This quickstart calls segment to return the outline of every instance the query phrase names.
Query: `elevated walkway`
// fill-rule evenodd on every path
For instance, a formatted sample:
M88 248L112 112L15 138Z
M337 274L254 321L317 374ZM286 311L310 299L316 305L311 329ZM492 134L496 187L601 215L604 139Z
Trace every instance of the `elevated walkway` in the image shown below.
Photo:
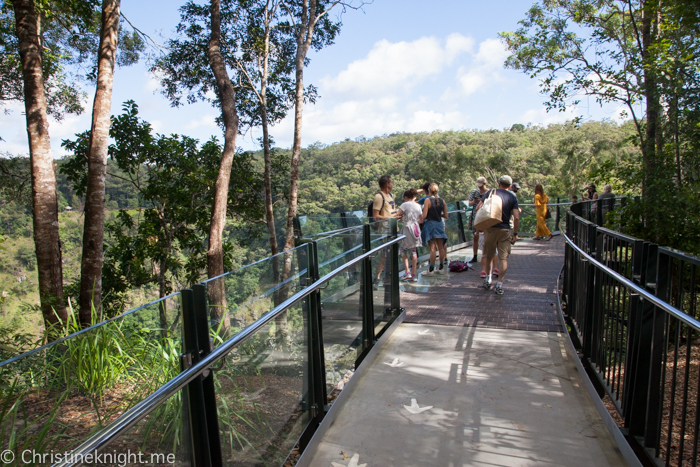
M324 466L418 466L517 465L620 466L626 463L595 408L565 346L565 342L556 313L556 283L563 260L564 244L562 238L556 238L550 242L522 241L514 247L505 284L506 294L501 297L480 287L479 269L436 278L422 278L414 292L407 286L400 297L407 315L361 376L312 456L303 456L299 465ZM472 256L470 250L455 252L451 256ZM411 407L414 398L418 409Z

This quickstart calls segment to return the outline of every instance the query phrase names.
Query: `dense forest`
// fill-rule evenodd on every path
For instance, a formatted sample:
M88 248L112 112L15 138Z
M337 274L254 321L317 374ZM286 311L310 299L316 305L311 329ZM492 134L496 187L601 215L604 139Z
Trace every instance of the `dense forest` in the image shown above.
M363 210L378 188L377 179L384 174L392 175L397 198L408 187L418 187L426 180L440 183L442 196L449 201L466 200L478 176L485 175L493 185L500 174L509 173L522 185L522 199L532 198L535 184L542 183L551 197L576 195L587 182L611 183L618 194L638 194L640 188L600 171L610 161L636 157L638 151L631 138L633 129L630 123L619 125L612 122L588 122L581 124L551 125L547 127L516 125L504 130L403 133L340 142L327 146L315 144L303 149L300 167L299 215L319 216L342 211ZM168 181L158 180L156 171L145 164L132 172L152 181L153 187L139 185L119 164L115 146L108 161L105 188L106 221L105 308L111 315L159 296L159 270L163 263L169 272L163 276L163 292L168 293L205 278L202 254L207 233L202 220L186 218L183 230L192 234L199 246L184 242L165 252L153 250L154 226L149 221L149 213L160 203L152 194L153 190L174 196L173 185L178 183L183 192L201 188L201 183L185 185L183 179L161 161L159 169L167 169ZM0 195L0 222L7 240L0 252L0 283L4 284L0 326L30 332L41 328L28 184ZM241 154L242 160L252 161L246 169L250 177L236 177L230 189L244 207L231 210L224 236L227 269L236 268L270 255L263 216L262 153ZM79 144L86 135L77 135L75 141L66 141L65 146L74 149L79 156L57 160L60 234L64 256L64 281L68 296L75 300L79 280L84 207ZM276 211L285 212L287 186L283 171L290 157L290 150L274 149L276 170L273 174ZM29 173L28 158L15 159L14 173ZM176 138L153 135L154 140L167 139L170 152ZM216 141L202 144L190 141L198 153ZM277 225L283 237L284 220L277 216ZM120 128L120 116L114 116L115 128ZM130 255L139 256L139 262L124 259ZM161 263L159 254L168 256L167 261ZM192 167L182 166L182 171L190 171Z
M611 184L616 194L639 196L618 214L628 234L697 254L700 227L693 216L700 210L700 41L700 8L695 0L673 0L668 2L568 1L534 3L514 30L498 33L509 54L503 65L538 79L547 110L564 111L576 107L583 97L624 109L626 124L575 120L545 128L516 122L503 129L394 134L302 147L303 110L319 96L316 86L303 80L309 51L332 46L342 27L342 11L364 7L368 2L317 0L215 0L182 4L177 28L161 45L122 17L120 0L97 2L16 0L0 3L0 107L12 102L24 104L30 158L8 153L0 157L0 230L1 327L39 333L42 317L50 340L64 333L70 310L75 309L80 327L115 314L150 297L162 297L182 287L294 246L293 218L364 208L376 190L379 175L392 175L397 198L408 187L435 180L448 201L464 199L482 174L493 184L499 175L506 172L522 185L525 200L541 182L550 196L570 196L590 182ZM160 135L139 116L137 101L111 102L115 66L130 66L146 57L161 94L174 106L201 101L214 106L221 133L201 142L184 135ZM62 143L69 156L53 160L48 120L86 111L87 90L94 90L91 127ZM286 117L294 118L292 147L276 149L269 128ZM259 152L241 152L236 138L251 128L262 129ZM225 292L212 286L209 295L213 316L225 307ZM274 265L275 280L288 278L291 264Z

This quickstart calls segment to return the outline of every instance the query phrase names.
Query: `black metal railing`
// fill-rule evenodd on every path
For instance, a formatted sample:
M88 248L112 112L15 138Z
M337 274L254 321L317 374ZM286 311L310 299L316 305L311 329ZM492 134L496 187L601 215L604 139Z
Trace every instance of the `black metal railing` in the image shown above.
M625 198L592 201L573 205L567 216L566 244L562 297L565 322L569 326L571 338L585 368L610 412L626 441L642 461L668 465L698 465L700 413L699 387L700 383L700 324L697 304L700 293L700 259L602 227L607 213L625 205Z

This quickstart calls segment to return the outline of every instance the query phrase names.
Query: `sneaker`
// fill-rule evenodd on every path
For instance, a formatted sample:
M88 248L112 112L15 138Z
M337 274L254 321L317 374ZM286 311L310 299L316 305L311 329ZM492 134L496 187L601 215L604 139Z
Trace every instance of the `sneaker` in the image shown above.
M382 282L381 283L381 279L374 279L372 285L374 290L378 290Z
M495 293L498 295L502 295L504 294L504 290L503 287L497 284L495 289Z
M444 269L440 269L436 271L436 273L442 275L446 275L447 273L447 268L442 268Z
M413 275L415 276L413 276L408 280L411 282L418 282L418 280L417 276Z
M473 258L468 261L468 263L476 263L477 261L477 256L474 256Z
M480 277L483 279L486 278L487 274L485 271L481 271L480 273Z
M492 273L494 276L498 276L499 272L500 271L496 268L494 268Z
M483 285L482 285L484 289L489 290L491 289L492 285L492 284L489 277L488 279L488 277L483 280Z
M435 276L436 272L435 270L431 271L426 271L422 273L423 276L427 276L431 277Z
M406 274L403 278L403 280L408 281L409 281L413 278L415 277L413 275L409 273L410 274Z

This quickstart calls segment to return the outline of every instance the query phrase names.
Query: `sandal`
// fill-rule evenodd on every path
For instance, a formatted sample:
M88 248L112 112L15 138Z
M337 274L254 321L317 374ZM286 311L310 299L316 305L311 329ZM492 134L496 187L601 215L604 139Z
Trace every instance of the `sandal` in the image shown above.
M550 234L546 239L546 241L548 241L552 239L553 238L553 234Z

